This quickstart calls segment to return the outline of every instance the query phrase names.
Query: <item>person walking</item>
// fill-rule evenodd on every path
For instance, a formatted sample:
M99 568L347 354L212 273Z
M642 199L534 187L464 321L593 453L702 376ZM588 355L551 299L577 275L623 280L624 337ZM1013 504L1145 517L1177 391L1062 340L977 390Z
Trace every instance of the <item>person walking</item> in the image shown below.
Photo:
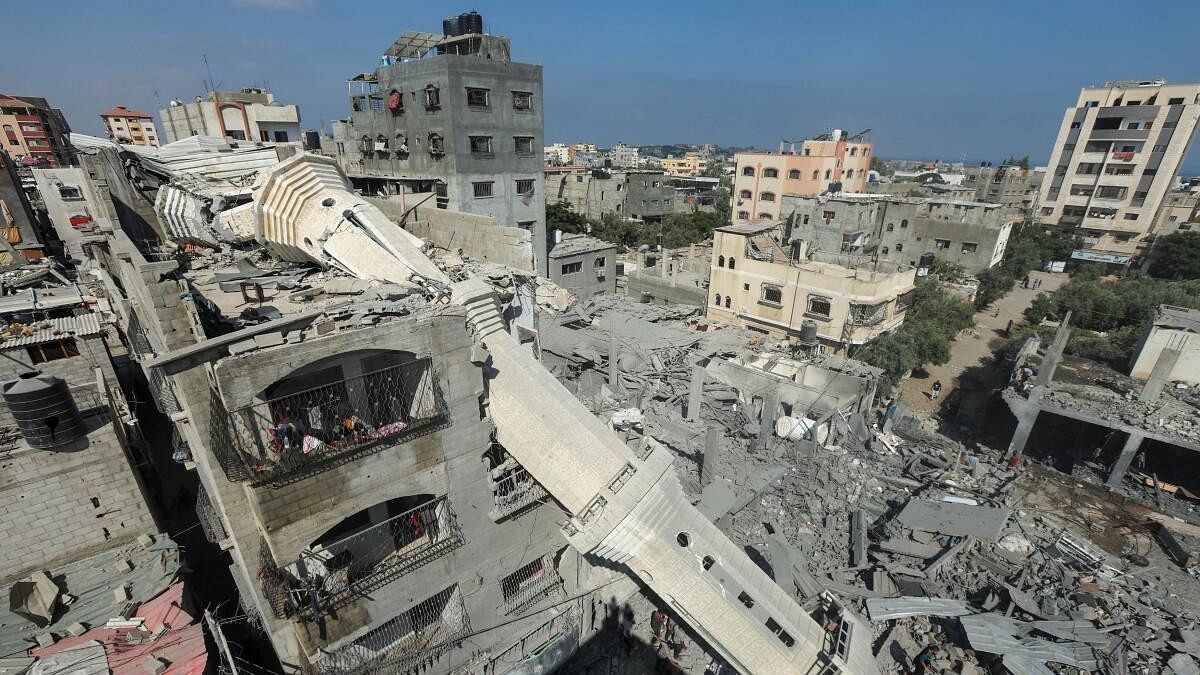
M936 380L932 385L931 390L931 400L937 399L942 389L942 384L940 380Z

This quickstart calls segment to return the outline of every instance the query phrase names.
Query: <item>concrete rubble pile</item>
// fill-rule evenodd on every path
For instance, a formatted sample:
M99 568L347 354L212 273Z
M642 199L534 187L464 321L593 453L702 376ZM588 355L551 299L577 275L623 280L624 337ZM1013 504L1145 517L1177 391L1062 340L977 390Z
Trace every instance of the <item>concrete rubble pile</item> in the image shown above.
M1200 661L1200 567L1172 558L1153 532L1161 529L1184 552L1200 549L1197 527L1166 528L1126 511L1104 523L1086 520L1059 499L1062 487L1040 483L1072 479L1039 466L1011 468L995 452L968 448L925 427L897 405L881 418L882 427L865 425L865 414L836 415L824 441L791 440L770 432L764 444L758 423L762 393L722 382L717 364L729 361L787 363L788 355L768 352L732 328L700 333L686 311L601 295L554 317L542 317L541 347L553 372L635 447L664 445L674 453L687 495L784 588L813 608L830 592L872 619L876 660L882 672L908 672L913 659L929 645L939 645L933 672L1074 673L1078 672L1191 673ZM694 364L704 364L703 409L695 418L686 411Z

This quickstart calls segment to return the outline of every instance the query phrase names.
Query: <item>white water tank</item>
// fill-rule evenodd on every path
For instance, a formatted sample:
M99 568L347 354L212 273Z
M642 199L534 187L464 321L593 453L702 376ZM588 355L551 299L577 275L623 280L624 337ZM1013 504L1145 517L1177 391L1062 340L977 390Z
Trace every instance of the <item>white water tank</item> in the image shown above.
M822 445L828 439L829 429L827 424L817 425L816 421L804 417L782 416L775 422L775 436L789 440L804 440L815 427L815 440Z

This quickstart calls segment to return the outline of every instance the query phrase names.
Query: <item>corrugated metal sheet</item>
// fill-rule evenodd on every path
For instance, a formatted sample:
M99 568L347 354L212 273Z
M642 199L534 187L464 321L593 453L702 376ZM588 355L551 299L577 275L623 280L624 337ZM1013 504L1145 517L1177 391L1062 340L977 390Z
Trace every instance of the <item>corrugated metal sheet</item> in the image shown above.
M1016 656L1043 662L1048 661L1072 666L1086 670L1094 670L1099 666L1094 649L1086 644L1074 642L1055 643L1031 638L1019 639L1016 635L1023 634L1028 627L1002 615L992 613L960 617L960 623L973 649L987 653Z
M879 621L906 617L927 615L949 617L963 616L973 613L967 607L964 601L953 599L918 597L899 597L897 598L868 598L866 604L868 613L872 621Z
M0 296L0 314L7 314L42 309L48 309L67 306L85 304L76 287L65 287L48 292L40 289L28 289L9 295Z
M33 324L27 324L23 330L13 331L7 327L0 334L0 338L5 338L5 332L16 333L0 342L0 350L56 341L67 337L95 335L101 331L98 313L90 313L83 315L44 320Z

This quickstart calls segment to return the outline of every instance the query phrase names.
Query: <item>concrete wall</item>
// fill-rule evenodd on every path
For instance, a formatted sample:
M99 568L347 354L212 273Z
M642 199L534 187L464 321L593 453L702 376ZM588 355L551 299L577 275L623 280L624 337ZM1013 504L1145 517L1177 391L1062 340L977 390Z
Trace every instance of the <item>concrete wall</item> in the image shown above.
M405 229L437 247L453 252L461 251L472 259L504 265L525 271L534 271L532 232L516 227L501 226L492 217L435 208L431 202L416 207L409 216ZM399 196L387 198L367 197L367 201L374 205L394 221L398 222L405 211L404 200Z
M109 388L118 386L109 353L100 334L86 337L76 337L76 343L80 355L34 364L27 347L17 347L0 352L0 384L15 379L24 372L36 370L48 375L59 377L72 387L91 392L95 391L96 369L100 369ZM14 424L10 409L0 402L0 427ZM50 351L55 347L51 344L40 345Z
M102 231L110 232L117 226L110 217L111 209L104 207L92 181L84 169L77 167L50 169L34 169L33 173L45 208L52 224L64 242L70 242L75 234L69 220L71 216L82 214L92 218L92 226ZM67 188L73 187L79 189L79 199L65 197L60 187Z
M658 304L682 304L702 307L707 304L708 290L694 284L673 283L670 279L665 279L655 276L633 274L625 278L626 295L640 300L645 292L649 294L651 302Z
M1140 380L1148 379L1163 350L1169 347L1176 348L1183 346L1179 357L1167 378L1167 382L1182 381L1192 385L1200 384L1200 335L1182 329L1152 326L1142 342L1131 367L1130 376Z
M612 248L557 256L552 250L550 261L550 279L556 284L571 291L577 298L584 299L599 293L613 293L616 288L616 247ZM577 263L580 267L579 272L564 273L565 269Z

